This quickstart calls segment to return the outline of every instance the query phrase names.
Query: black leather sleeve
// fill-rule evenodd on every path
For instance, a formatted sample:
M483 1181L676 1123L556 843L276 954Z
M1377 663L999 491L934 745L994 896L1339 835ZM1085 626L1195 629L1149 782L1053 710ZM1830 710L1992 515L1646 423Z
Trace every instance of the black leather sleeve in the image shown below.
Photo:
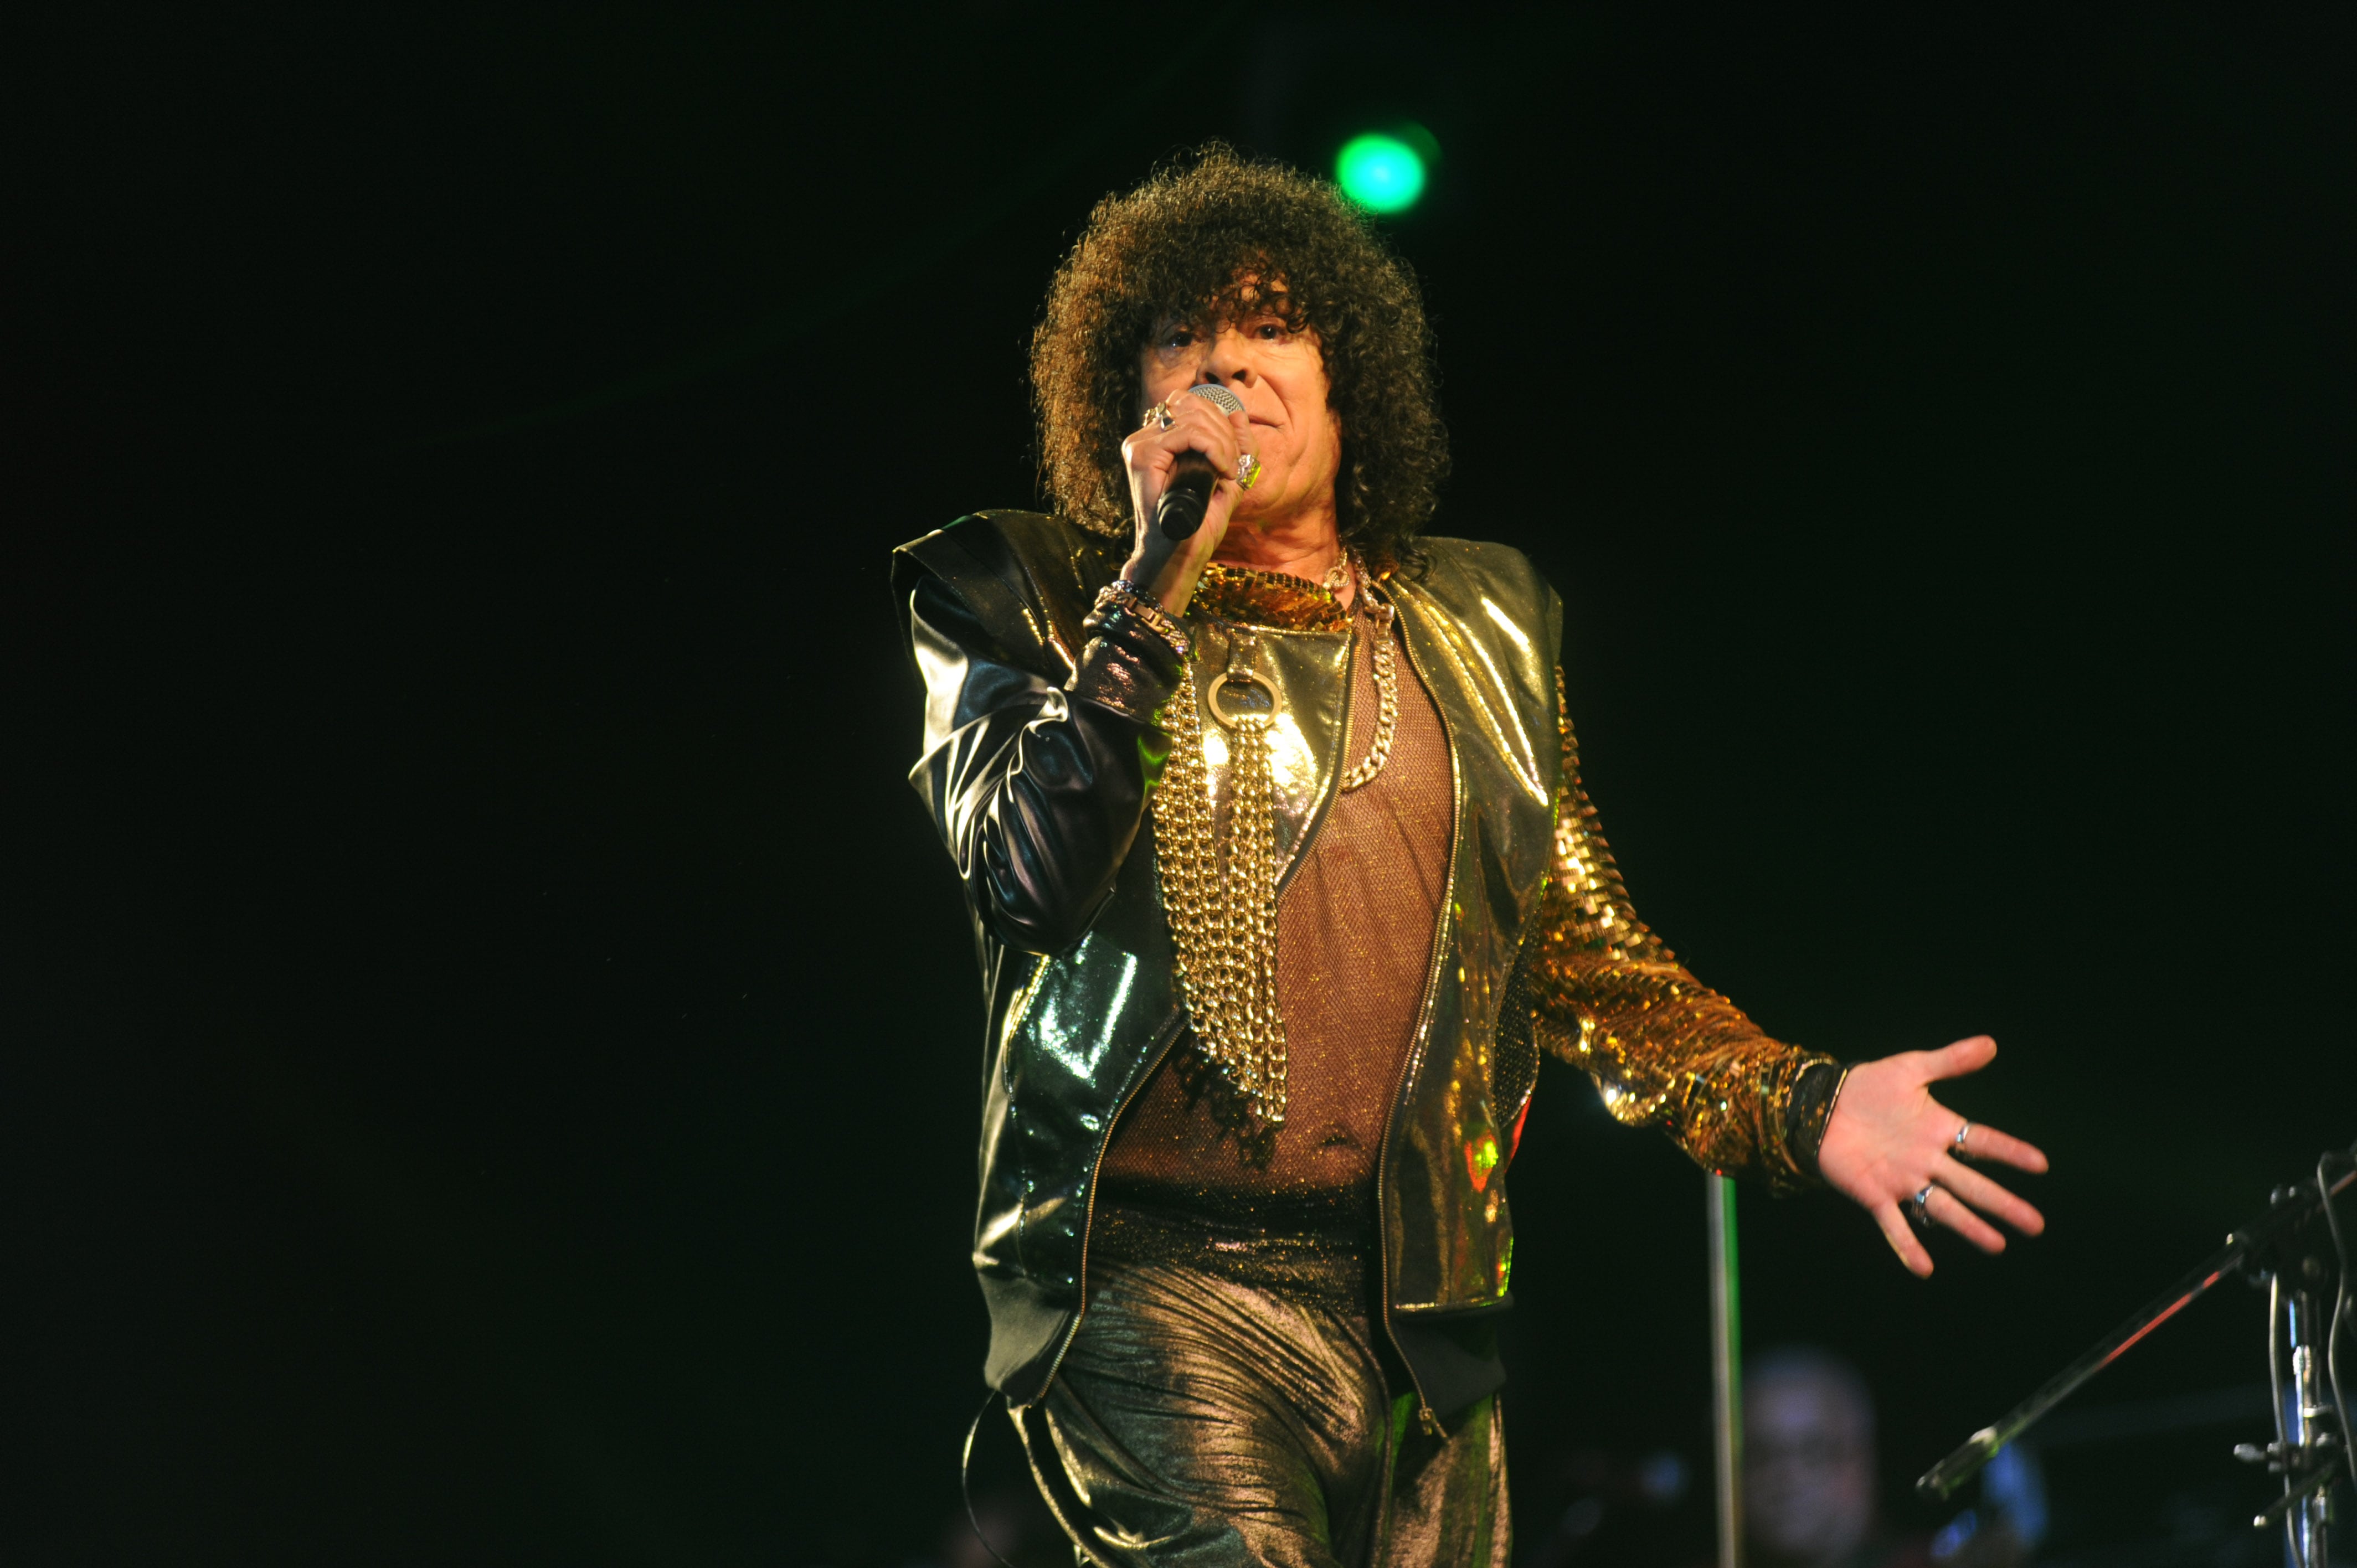
M1140 830L1149 779L1169 745L1151 716L1184 679L1184 663L1159 637L1124 618L1094 622L1069 678L1059 686L1001 643L964 598L938 576L922 576L911 585L908 612L912 651L927 688L924 753L910 775L961 874L977 919L1006 946L1037 953L1060 952L1081 940L1107 896Z

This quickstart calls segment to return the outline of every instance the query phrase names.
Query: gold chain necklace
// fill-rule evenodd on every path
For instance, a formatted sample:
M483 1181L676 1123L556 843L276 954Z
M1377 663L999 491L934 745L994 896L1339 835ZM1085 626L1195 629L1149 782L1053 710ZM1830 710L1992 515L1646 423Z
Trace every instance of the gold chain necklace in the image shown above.
M1229 667L1197 701L1192 670L1162 714L1173 744L1153 797L1159 876L1185 1000L1200 1048L1267 1127L1283 1126L1287 1108L1287 1041L1277 990L1278 890L1270 732L1281 706L1277 688L1255 671L1260 646L1253 631L1239 628L1231 634ZM1369 755L1339 781L1343 792L1361 788L1382 772L1393 743L1398 707L1398 686L1392 640L1395 607L1361 597L1373 630L1378 721ZM1230 818L1223 843L1218 832L1202 730L1204 710L1228 732ZM1346 555L1328 579L1329 589L1346 585L1358 564Z
M1257 639L1241 629L1231 639L1230 665L1198 704L1191 671L1164 712L1173 746L1153 798L1159 875L1186 1003L1200 1047L1267 1126L1282 1126L1286 1112L1286 1043L1277 991L1277 865L1269 732L1279 708L1276 688L1255 674ZM1228 730L1230 819L1224 847L1217 835L1202 733L1202 707ZM1232 687L1240 697L1232 712L1221 706Z
M1385 765L1392 746L1398 710L1398 689L1393 646L1393 625L1396 611L1390 604L1376 606L1362 596L1361 602L1368 607L1373 643L1373 671L1378 698L1377 727L1367 757L1343 776L1339 789L1344 792L1353 791L1372 781ZM1379 617L1372 613L1379 607L1382 612Z

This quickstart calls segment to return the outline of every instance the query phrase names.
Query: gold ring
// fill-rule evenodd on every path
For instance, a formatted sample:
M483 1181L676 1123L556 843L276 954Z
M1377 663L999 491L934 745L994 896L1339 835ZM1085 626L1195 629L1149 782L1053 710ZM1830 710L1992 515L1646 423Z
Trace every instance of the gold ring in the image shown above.
M1237 482L1241 489L1248 491L1253 488L1262 470L1261 459L1247 451L1240 456L1238 463Z
M1164 430L1171 428L1175 421L1166 403L1159 402L1147 410L1141 423L1141 428L1146 425L1156 425Z

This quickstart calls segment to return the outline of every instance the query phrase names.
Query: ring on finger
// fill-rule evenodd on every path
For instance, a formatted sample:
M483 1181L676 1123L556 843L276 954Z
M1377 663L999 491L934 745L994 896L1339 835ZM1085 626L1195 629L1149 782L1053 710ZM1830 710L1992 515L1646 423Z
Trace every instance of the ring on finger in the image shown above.
M1254 487L1262 470L1262 462L1256 456L1247 452L1240 456L1237 466L1236 481L1240 489L1248 491Z
M1141 423L1141 426L1153 425L1164 430L1171 428L1175 421L1167 403L1158 402L1146 411Z
M1958 1157L1966 1155L1965 1139L1973 1124L1967 1120L1961 1124L1953 1135L1952 1141L1952 1153Z
M1924 1187L1907 1200L1906 1205L1910 1219L1920 1228L1928 1228L1930 1221L1928 1205L1932 1195L1936 1189L1936 1184L1927 1184Z

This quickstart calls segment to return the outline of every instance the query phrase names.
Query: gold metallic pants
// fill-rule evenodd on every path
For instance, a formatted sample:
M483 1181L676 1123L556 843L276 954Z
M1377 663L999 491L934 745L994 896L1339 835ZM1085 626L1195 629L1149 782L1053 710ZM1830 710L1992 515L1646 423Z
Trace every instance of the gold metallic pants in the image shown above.
M1418 1429L1413 1393L1391 1394L1371 1329L1363 1255L1282 1237L1206 1239L1159 1247L1115 1226L1082 1326L1046 1398L1013 1413L1042 1490L1087 1562L1102 1568L1399 1568L1508 1563L1509 1534L1502 1435L1494 1397L1453 1415L1442 1435ZM1177 1261L1137 1262L1142 1252Z

